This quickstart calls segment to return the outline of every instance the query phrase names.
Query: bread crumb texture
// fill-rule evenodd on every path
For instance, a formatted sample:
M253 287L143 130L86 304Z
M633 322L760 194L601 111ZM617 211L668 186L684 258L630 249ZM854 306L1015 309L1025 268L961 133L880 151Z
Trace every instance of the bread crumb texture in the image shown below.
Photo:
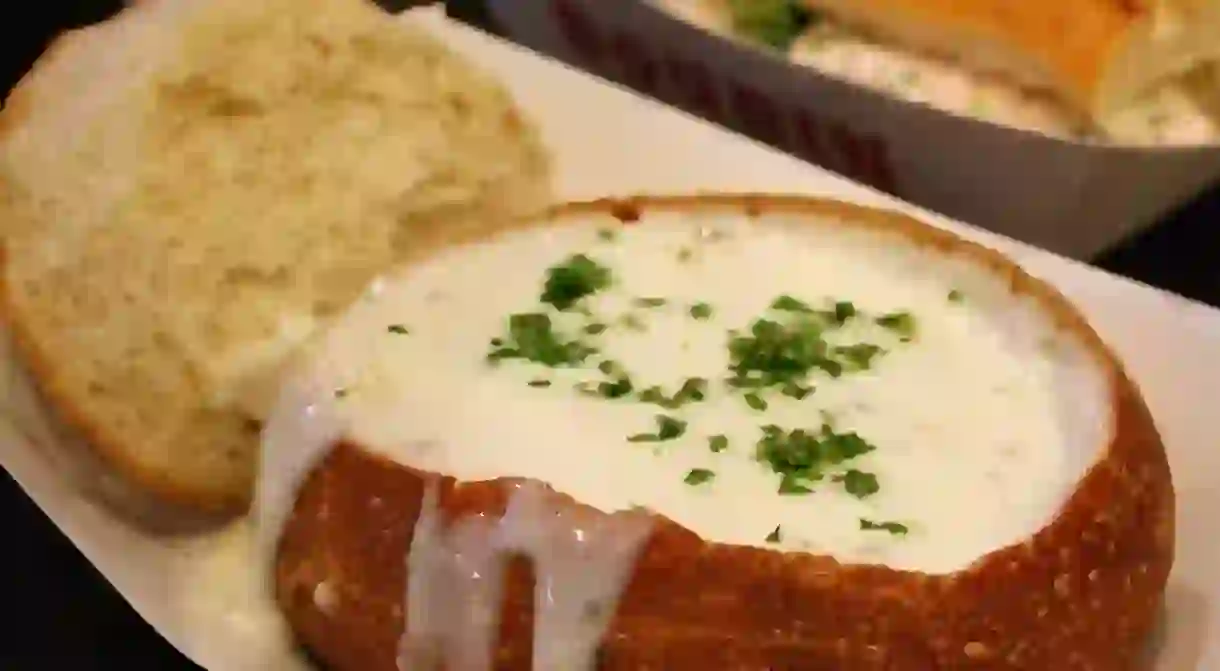
M44 394L63 418L78 426L119 470L167 499L207 509L241 509L251 497L258 445L254 422L276 392L275 377L296 345L361 292L376 275L405 258L418 240L464 228L497 226L496 220L541 206L547 199L549 164L538 134L499 85L421 30L401 25L366 0L160 0L128 8L112 21L62 35L11 95L0 118L0 213L5 255L3 306L10 330Z

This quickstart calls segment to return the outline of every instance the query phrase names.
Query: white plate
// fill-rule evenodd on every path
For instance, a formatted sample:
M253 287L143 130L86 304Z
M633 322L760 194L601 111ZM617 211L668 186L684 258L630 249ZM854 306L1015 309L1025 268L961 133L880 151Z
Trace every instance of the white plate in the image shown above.
M924 212L736 136L445 19L437 7L410 11L404 20L421 23L444 35L453 46L497 73L541 124L557 160L561 195L571 199L638 192L685 192L701 190L753 190L816 194L904 210L1008 252L1032 272L1053 281L1082 307L1099 331L1116 348L1143 389L1168 446L1179 497L1178 560L1168 593L1166 632L1155 667L1157 671L1184 671L1220 668L1220 536L1210 524L1220 505L1219 455L1211 430L1220 390L1220 312ZM27 492L147 621L183 652L205 668L228 671L272 671L304 668L244 603L257 588L239 553L244 531L176 543L131 529L77 491L27 435L37 428L18 380L7 374L6 421L0 422L0 460ZM12 372L11 360L0 352L0 373Z

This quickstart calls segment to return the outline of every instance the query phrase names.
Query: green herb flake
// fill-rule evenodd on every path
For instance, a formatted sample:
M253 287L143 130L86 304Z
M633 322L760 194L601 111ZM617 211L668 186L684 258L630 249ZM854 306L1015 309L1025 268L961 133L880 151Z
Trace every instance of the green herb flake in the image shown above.
M619 322L623 327L631 331L638 332L642 332L646 330L646 325L642 319L637 315L633 313L626 313L620 317Z
M682 436L687 428L687 422L665 415L657 415L655 419L657 427L656 433L647 433L635 434L628 437L628 441L637 443L650 442L663 442L673 440Z
M632 303L638 307L647 308L654 308L661 307L667 304L667 299L660 297L637 297Z
M550 316L540 313L518 313L509 316L507 337L493 339L487 358L489 362L496 363L510 359L521 359L551 367L574 366L584 362L588 357L595 353L595 349L575 340L567 340L555 331Z
M849 301L839 301L834 304L833 313L833 318L836 324L844 324L857 314L857 310L854 304Z
M782 387L781 392L784 395L795 400L802 400L814 392L812 387L795 382L788 382Z
M947 296L947 300L952 303L960 303L964 300L964 296L961 291L954 289L948 292Z
M825 323L815 314L797 311L787 319L758 319L752 323L748 334L732 332L728 343L730 376L727 381L730 386L742 389L757 389L767 387L783 387L790 384L805 385L808 375L814 371L821 371L832 377L840 377L844 371L844 365L835 359L830 347L824 338ZM775 303L786 306L787 302L781 297Z
M768 407L768 402L756 393L752 392L744 394L744 399L748 407L757 411L765 411Z
M782 540L782 533L781 526L777 525L772 532L771 532L766 536L765 541L768 543L780 543Z
M392 324L387 327L387 332L398 335L409 335L410 331L405 325L399 324Z
M658 426L658 430L657 434L660 440L670 440L678 438L686 432L687 422L673 418L669 416L662 415L657 417Z
M584 254L575 254L563 262L552 267L548 271L540 301L562 311L572 308L579 300L610 286L612 280L611 271Z
M624 375L609 381L604 381L597 384L596 391L597 395L607 399L616 399L623 398L631 394L634 388L630 379Z
M799 476L789 474L782 476L777 492L782 495L801 495L813 493L813 489L804 483Z
M875 358L884 353L883 349L875 344L867 343L858 343L853 345L841 346L834 348L834 353L845 361L853 370L860 371L869 369Z
M728 447L729 443L728 438L724 435L713 435L708 438L708 442L709 450L714 453L719 453L725 451Z
M683 263L689 262L693 257L693 251L688 247L683 247L678 250L676 257L678 262Z
M333 394L334 398L338 399L342 399L347 397L350 393L347 388L337 388L333 390Z
M768 466L772 471L782 476L780 485L782 493L808 493L800 489L809 483L821 480L824 473L840 467L846 462L873 451L875 447L854 433L836 433L825 424L816 432L800 428L787 430L775 425L762 426L762 435L755 445L755 457L757 461Z
M653 385L640 391L638 398L641 402L658 405L665 405L668 400L668 398L660 386Z
M905 535L909 533L909 529L906 525L896 522L878 522L862 518L859 521L861 530L870 531L884 531L896 535Z
M535 388L547 388L553 385L550 380L542 379L535 379L528 382L528 386Z
M712 316L713 310L712 306L705 302L699 302L690 306L689 313L692 318L698 320L707 320Z
M847 493L861 499L871 496L879 491L879 486L877 478L874 474L852 469L835 479L841 481Z
M590 335L599 335L607 330L607 325L600 322L594 322L586 325L583 329L584 333Z
M911 338L915 335L916 327L915 317L911 313L904 311L890 313L877 317L875 321L878 325L891 331L897 335L905 339Z
M787 312L813 313L813 309L806 303L789 295L781 295L774 300L769 306L771 310Z
M814 12L797 0L728 0L728 7L733 28L735 32L750 40L775 49L786 51L792 44L816 20Z
M606 242L614 241L617 237L617 231L609 228L598 229L597 235L599 239Z
M705 378L692 377L685 380L682 385L673 397L674 402L680 404L703 401L706 397L706 393L708 382Z
M715 473L711 470L700 468L692 468L684 478L684 482L689 485L695 486L707 483L714 479Z

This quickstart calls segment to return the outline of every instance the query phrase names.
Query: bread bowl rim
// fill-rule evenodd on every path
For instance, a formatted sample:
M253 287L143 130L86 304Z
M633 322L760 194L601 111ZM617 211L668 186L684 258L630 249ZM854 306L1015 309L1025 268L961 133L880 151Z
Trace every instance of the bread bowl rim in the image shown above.
M702 541L712 552L743 550L765 557L777 571L799 564L810 582L828 582L850 591L854 580L865 580L867 598L881 599L883 594L955 595L1021 566L1046 567L1063 561L1065 551L1079 549L1084 567L1061 564L1051 579L1058 593L1060 576L1080 572L1100 587L1099 569L1104 568L1131 589L1133 580L1141 581L1134 595L1114 595L1115 606L1123 612L1102 611L1101 619L1118 617L1138 634L1155 614L1141 599L1145 597L1159 603L1173 560L1174 505L1172 480L1162 442L1137 388L1126 375L1120 362L1083 316L1056 288L1032 275L1002 253L899 212L842 201L809 196L756 193L700 193L680 196L640 195L557 204L525 225L562 224L565 216L609 215L629 224L647 211L739 213L752 218L760 214L834 217L835 224L896 233L911 244L951 258L961 256L1004 281L1011 294L1036 300L1056 331L1068 331L1102 367L1111 418L1110 430L1094 461L1060 503L1053 518L1024 539L986 552L960 570L935 574L880 565L840 562L831 556ZM329 488L328 459L358 460L369 470L390 469L396 478L411 476L421 480L443 474L428 473L345 439L338 439L303 478L277 540L276 591L284 590L295 559L283 557L287 539L299 546L304 515L298 508L306 487ZM1116 568L1094 563L1098 552L1116 552L1119 544L1127 554ZM1097 608L1098 597L1075 591L1069 609ZM1098 526L1078 532L1084 535L1064 544L1064 533L1077 529L1081 520ZM341 562L326 547L308 550L323 553L322 564ZM1125 499L1115 523L1107 504ZM654 512L655 517L687 533L695 533ZM302 614L285 610L295 630ZM1136 523L1140 513L1158 516L1145 524ZM498 480L455 483L462 486L494 483ZM969 606L985 610L984 596ZM1121 496L1096 500L1098 491ZM1049 593L1053 587L1049 581L1042 588ZM1133 429L1128 436L1120 428L1125 426Z

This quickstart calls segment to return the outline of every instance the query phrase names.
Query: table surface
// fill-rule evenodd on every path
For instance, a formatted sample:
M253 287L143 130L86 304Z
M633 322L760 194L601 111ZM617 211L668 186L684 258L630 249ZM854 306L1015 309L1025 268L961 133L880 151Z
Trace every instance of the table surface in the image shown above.
M0 588L18 616L0 629L0 669L122 669L138 665L169 671L198 669L163 641L123 600L37 508L6 473L0 470L0 527L6 531L11 549L0 553ZM1152 228L1101 255L1094 263L1105 269L1216 306L1220 306L1220 268L1213 263L1220 238L1220 186L1172 214ZM0 43L10 47L0 61L0 84L5 92L45 46L49 36L66 27L88 23L107 16L123 4L120 0L43 0L33 3L13 3L0 12Z

